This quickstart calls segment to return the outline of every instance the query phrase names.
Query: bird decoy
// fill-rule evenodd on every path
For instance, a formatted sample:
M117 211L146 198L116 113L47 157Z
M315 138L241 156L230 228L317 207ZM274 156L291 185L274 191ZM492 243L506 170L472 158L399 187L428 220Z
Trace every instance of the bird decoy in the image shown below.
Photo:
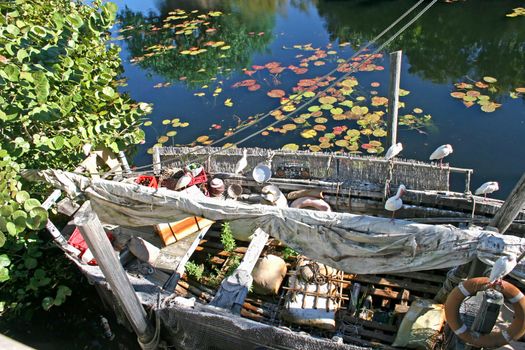
M243 155L242 157L236 164L234 173L237 175L241 173L246 168L248 164L247 159L247 148L243 149Z
M191 173L189 172L187 172L179 178L176 184L175 189L176 190L180 190L188 186L192 181L193 177Z
M389 160L395 157L403 150L403 146L402 143L396 143L389 147L389 148L386 153L385 158L387 160Z
M452 153L453 153L453 149L451 145L450 144L446 144L439 147L430 155L429 159L432 160L439 160L440 162L440 168L442 168L443 157L444 158Z
M491 286L498 285L502 285L502 279L507 275L515 268L517 264L517 260L515 255L511 254L510 255L502 256L496 260L491 270L489 278L489 283Z
M487 182L483 184L475 191L475 195L479 195L483 194L486 199L487 194L489 194L499 190L499 186L498 182L492 181L491 182Z
M397 194L387 199L385 203L385 209L392 212L392 221L394 220L394 216L396 211L402 208L403 204L403 202L401 198L402 195L406 193L406 187L402 184L401 184L398 189Z

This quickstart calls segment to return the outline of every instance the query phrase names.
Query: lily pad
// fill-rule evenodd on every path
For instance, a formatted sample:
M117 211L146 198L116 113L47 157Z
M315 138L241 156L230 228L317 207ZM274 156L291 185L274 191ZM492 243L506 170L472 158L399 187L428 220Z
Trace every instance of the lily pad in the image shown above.
M483 76L483 80L488 83L496 83L497 81L497 79L493 77L489 76L485 76L484 78Z
M338 101L337 100L335 97L329 96L326 96L319 98L319 102L324 105L330 104L328 105L331 105Z
M286 124L282 126L283 129L289 131L295 130L298 127L294 124Z
M294 143L289 143L291 144L287 144L282 147L281 148L281 149L286 150L292 151L296 151L300 148L299 147L298 145Z
M269 97L276 98L280 98L285 96L286 95L285 91L279 89L275 89L267 92L267 94Z
M303 138L312 138L316 136L317 134L317 132L315 130L311 129L307 130L304 131L300 133Z

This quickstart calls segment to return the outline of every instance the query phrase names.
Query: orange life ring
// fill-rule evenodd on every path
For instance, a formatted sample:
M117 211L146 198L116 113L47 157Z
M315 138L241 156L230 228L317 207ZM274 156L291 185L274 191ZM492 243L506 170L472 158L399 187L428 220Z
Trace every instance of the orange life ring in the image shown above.
M507 301L512 304L514 311L514 319L510 326L505 330L501 331L495 331L489 334L479 334L475 332L471 332L461 321L459 313L459 309L462 302L468 296L475 295L478 291L486 289L489 282L488 277L480 277L470 279L459 284L449 295L445 304L445 314L447 323L457 336L463 341L476 347L491 348L504 346L514 340L521 338L525 333L525 298L522 292L515 286L507 282L503 281L501 291Z

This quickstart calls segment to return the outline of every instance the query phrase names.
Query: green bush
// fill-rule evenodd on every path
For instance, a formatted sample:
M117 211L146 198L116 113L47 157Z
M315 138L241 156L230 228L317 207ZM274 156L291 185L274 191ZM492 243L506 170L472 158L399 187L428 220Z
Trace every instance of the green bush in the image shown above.
M23 182L19 175L20 170L31 168L48 168L73 169L83 158L82 145L106 146L115 151L140 142L145 136L138 126L150 107L144 103L136 104L127 96L117 92L122 71L118 47L107 44L108 30L113 24L117 8L115 4L96 0L89 6L84 1L54 0L12 0L0 3L0 259L0 314L7 309L23 310L27 306L34 307L34 297L47 310L53 305L60 305L71 292L69 288L61 284L67 277L60 266L65 264L43 256L44 243L37 233L45 227L49 214L40 204L48 189Z

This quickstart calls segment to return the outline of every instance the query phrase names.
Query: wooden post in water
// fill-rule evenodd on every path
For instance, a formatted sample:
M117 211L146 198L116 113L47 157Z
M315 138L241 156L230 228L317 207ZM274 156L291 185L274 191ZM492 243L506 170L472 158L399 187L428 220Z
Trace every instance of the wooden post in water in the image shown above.
M390 54L390 79L389 92L388 109L387 132L387 143L385 149L388 149L389 147L397 142L398 108L399 110L399 99L400 81L401 71L402 51L397 51Z
M500 208L492 220L490 226L497 228L502 235L509 227L517 216L525 206L525 172L510 194L507 198L505 202Z
M147 343L151 341L154 334L148 321L146 313L139 300L124 270L114 252L113 248L97 215L92 210L90 202L86 201L75 216L74 223L79 229L88 246L100 267L118 302L138 337L141 343Z

